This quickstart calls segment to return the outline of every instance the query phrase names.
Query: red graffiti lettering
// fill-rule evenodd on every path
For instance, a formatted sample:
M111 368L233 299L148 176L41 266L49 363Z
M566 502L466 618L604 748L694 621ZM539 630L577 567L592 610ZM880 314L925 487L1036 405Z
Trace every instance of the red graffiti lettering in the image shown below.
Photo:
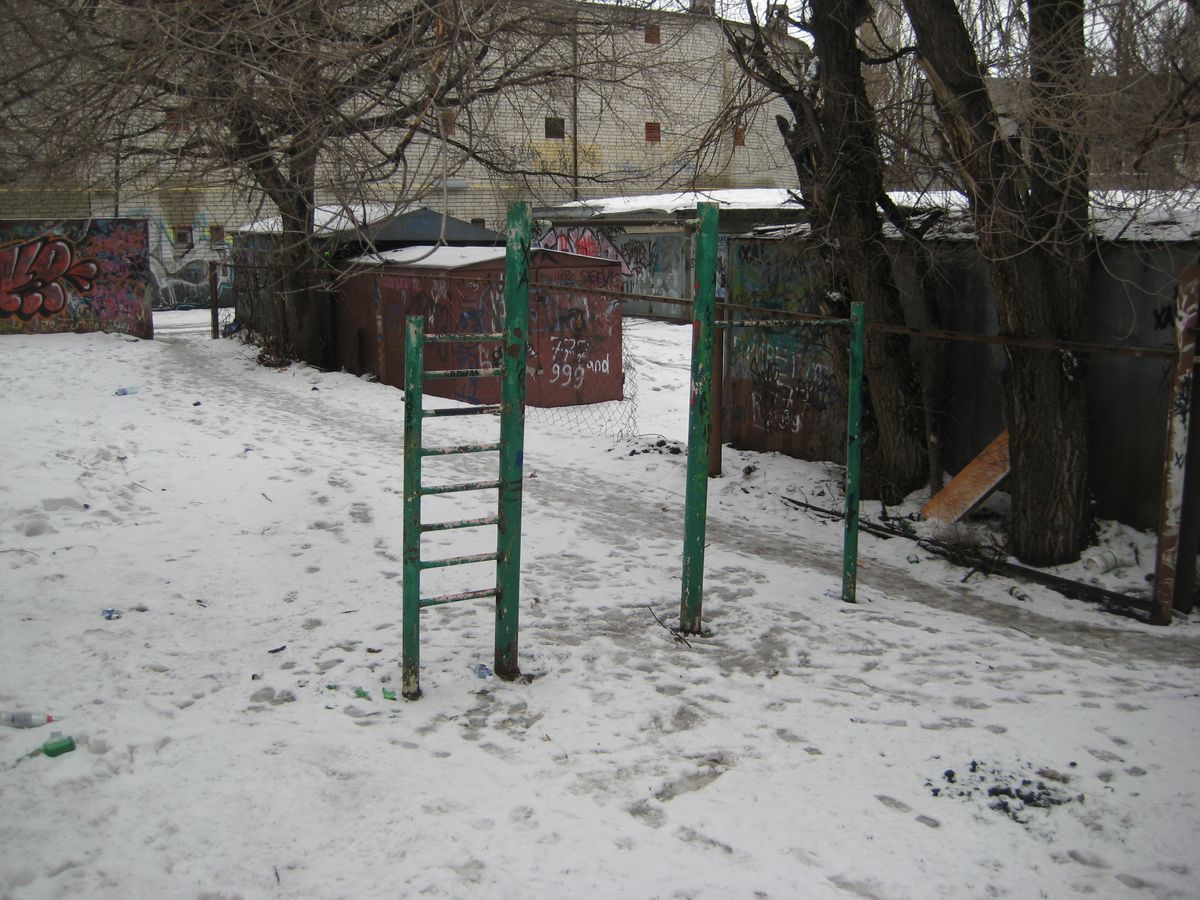
M68 284L78 294L90 293L99 268L96 260L79 258L74 244L67 239L54 235L44 235L33 240L11 242L0 246L0 317L18 316L26 321L38 313L48 318L66 308Z

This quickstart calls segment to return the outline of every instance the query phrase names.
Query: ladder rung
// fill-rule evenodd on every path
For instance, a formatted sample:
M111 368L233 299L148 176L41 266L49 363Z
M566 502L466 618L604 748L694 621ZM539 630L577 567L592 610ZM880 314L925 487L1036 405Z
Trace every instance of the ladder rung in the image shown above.
M492 481L487 481L434 485L421 488L420 493L424 495L432 495L479 490L496 489L500 487L502 483L499 479Z
M472 527L488 526L498 524L500 516L495 515L476 519L468 519L434 523L422 524L421 529L422 533Z
M495 405L490 405L460 408L427 409L422 411L423 417L457 416L489 414L499 412L501 408L499 404Z
M421 448L421 456L438 456L480 452L498 451L501 447L500 441L495 443L458 445L450 446Z
M500 377L503 373L502 368L490 368L488 369L464 369L428 371L423 373L423 378L428 379L468 378L475 377Z
M439 568L498 560L500 555L497 551L487 553L434 560L422 560L420 566L421 570Z
M444 333L440 334L424 334L424 341L442 343L451 342L474 343L501 341L505 340L505 335L501 333Z
M482 590L465 592L421 599L418 605L422 608L467 600L498 596L495 588Z

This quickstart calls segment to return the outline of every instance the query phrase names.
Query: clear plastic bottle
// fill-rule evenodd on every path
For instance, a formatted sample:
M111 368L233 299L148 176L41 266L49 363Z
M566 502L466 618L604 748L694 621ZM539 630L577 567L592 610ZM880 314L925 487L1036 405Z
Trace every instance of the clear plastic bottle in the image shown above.
M57 717L45 713L25 711L1 711L0 716L0 724L16 728L31 728L58 721Z

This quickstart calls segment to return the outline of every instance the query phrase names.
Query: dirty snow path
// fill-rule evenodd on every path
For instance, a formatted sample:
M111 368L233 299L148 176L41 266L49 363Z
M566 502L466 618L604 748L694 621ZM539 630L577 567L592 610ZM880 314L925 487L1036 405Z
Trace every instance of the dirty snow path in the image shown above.
M1192 836L1199 825L1197 627L1153 629L1032 589L1029 605L1008 598L999 580L960 584L963 572L896 542L864 537L859 606L837 602L841 530L784 505L778 495L836 498L830 467L726 450L727 477L712 483L705 612L713 637L679 641L657 622L678 616L684 456L669 452L685 435L687 329L634 321L643 437L617 444L533 419L527 437L521 659L530 684L477 679L470 666L491 661L492 613L486 602L428 610L423 619L422 700L386 701L399 669L402 403L400 392L341 374L257 368L248 347L167 328L154 343L98 334L5 338L0 367L8 386L0 410L7 476L0 485L0 709L46 709L64 721L38 730L0 730L0 898L538 897L1197 897ZM485 551L491 533L430 535L427 555ZM446 441L486 439L493 422L433 419ZM80 749L57 758L24 758L56 728L75 736ZM447 479L483 477L492 459L468 456L439 463ZM428 518L482 515L482 497L430 504ZM444 574L447 590L484 586L487 566Z

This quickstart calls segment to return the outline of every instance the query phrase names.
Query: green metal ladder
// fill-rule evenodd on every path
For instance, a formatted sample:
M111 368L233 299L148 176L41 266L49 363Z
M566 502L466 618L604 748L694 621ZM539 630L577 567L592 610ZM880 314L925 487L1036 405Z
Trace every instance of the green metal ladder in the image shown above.
M420 697L420 611L425 608L474 599L495 598L495 675L507 680L518 678L519 585L525 389L528 319L528 259L531 224L529 205L520 202L509 208L505 280L505 325L503 333L473 334L425 334L424 318L412 315L406 319L405 354L404 518L403 569L402 691L408 700ZM496 377L501 378L500 404L461 408L425 409L422 402L425 379ZM423 443L423 419L434 417L500 413L499 442L426 447ZM495 480L429 485L422 484L422 462L426 457L498 451L500 472ZM496 525L496 551L441 559L422 559L420 538L427 532ZM501 343L501 365L497 368L424 371L424 344L435 343ZM421 501L424 496L496 489L498 495L495 515L435 523L422 522ZM421 574L424 570L492 561L496 562L496 580L492 587L432 597L421 597Z

